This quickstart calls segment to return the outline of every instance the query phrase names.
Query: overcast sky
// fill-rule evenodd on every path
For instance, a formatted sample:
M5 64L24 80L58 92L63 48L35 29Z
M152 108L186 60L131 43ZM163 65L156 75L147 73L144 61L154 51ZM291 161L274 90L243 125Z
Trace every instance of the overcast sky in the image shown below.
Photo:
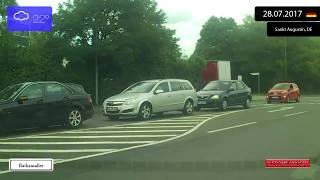
M237 23L242 23L242 19L247 15L254 15L254 6L320 6L320 0L156 0L158 3L158 7L162 9L167 14L168 20L167 28L176 30L176 36L180 39L179 44L182 49L182 53L189 56L193 53L196 43L199 38L199 33L203 25L212 15L217 16L231 17L235 19ZM66 0L17 0L18 4L24 6L52 6L55 12L59 4Z

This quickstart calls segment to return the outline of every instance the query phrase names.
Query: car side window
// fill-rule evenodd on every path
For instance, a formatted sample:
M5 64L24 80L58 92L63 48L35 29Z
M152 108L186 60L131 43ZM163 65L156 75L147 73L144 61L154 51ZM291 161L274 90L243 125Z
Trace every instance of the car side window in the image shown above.
M237 88L238 90L242 90L246 88L245 87L241 82L237 82Z
M61 85L57 84L48 84L47 83L46 88L47 97L51 99L54 98L64 97L70 95L71 93L68 89Z
M40 84L34 84L36 85L32 85L26 88L20 95L21 97L24 96L28 97L28 99L33 99L42 98L43 96L42 85Z
M185 90L193 90L193 87L187 82L182 82L182 84Z
M236 83L235 82L231 82L233 83L231 84L230 89L232 89L236 90L237 88Z
M171 90L174 91L178 91L183 90L183 88L180 82L176 81L172 81L170 82L171 88Z
M160 83L156 89L156 91L159 90L163 90L165 92L169 92L169 87L168 82L164 82Z

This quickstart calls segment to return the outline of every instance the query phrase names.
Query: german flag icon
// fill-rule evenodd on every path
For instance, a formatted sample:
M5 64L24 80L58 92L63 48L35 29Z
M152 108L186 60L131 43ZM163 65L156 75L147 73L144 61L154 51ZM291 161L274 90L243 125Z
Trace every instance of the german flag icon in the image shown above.
M315 12L307 12L306 15L307 18L316 18L317 17L317 13Z

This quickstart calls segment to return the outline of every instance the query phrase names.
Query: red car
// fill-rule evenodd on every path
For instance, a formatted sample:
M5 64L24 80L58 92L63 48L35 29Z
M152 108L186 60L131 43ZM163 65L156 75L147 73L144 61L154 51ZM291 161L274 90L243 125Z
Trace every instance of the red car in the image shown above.
M294 83L279 83L275 85L267 92L266 99L267 103L271 103L273 101L285 103L289 103L287 102L292 101L299 102L300 100L300 92L298 86Z

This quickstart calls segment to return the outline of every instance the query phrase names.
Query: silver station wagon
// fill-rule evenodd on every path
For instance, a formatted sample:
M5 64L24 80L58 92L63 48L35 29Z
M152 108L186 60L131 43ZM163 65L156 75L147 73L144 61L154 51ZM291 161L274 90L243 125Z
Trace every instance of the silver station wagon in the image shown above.
M196 92L194 88L190 82L186 80L174 79L164 79L162 80L151 80L138 82L132 85L119 94L111 97L105 100L103 104L104 109L104 113L108 118L112 120L116 120L122 117L135 116L142 120L145 120L150 118L152 114L156 114L160 115L164 112L173 111L182 111L186 115L190 115L193 113L194 107L197 103L197 96Z

